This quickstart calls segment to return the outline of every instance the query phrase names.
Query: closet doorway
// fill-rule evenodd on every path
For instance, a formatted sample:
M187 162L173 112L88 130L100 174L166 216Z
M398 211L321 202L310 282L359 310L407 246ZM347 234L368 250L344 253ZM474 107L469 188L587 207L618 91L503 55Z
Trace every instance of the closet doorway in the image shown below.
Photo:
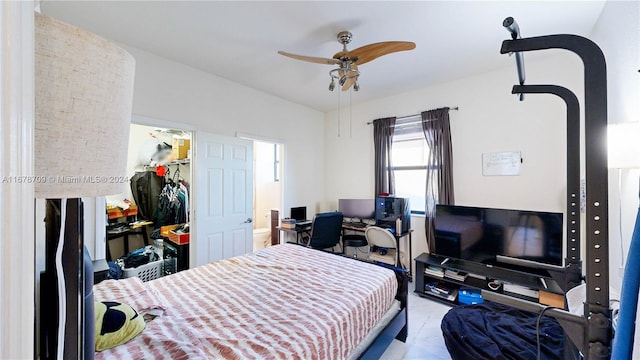
M154 239L175 237L174 242L164 240L165 255L175 257L175 268L171 272L183 270L189 268L189 241L187 240L192 211L190 203L192 174L191 153L192 131L153 120L134 116L130 129L127 174L130 181L123 188L123 193L106 197L107 218L105 240L105 257L109 260L114 260L132 251L147 245L154 245Z
M206 181L195 176L202 171L204 175L211 173L200 163L199 148L204 161L215 147L207 146L207 136L215 135L197 132L182 125L156 119L134 116L131 125L128 167L128 176L132 177L138 173L148 172L153 173L155 164L145 163L149 157L142 148L146 148L146 153L163 143L173 145L174 138L190 139L191 152L186 151L186 158L167 165L167 172L162 177L172 181L174 176L189 184L190 199L187 214L193 237L190 242L184 245L182 254L191 252L191 256L183 260L184 268L213 260L210 255L222 251L216 247L211 248L210 243L216 243L207 231L196 232L199 223L196 209L201 205L208 207L226 206L207 198ZM283 214L284 180L284 143L276 140L236 134L237 141L246 141L253 165L247 174L253 183L246 194L251 195L249 212L243 219L247 222L251 221L245 240L241 240L237 231L232 233L236 250L242 253L279 243L276 230L274 237L272 230L264 239L264 229L274 230ZM111 259L116 259L127 251L123 239L105 240L110 236L106 235L96 237L107 241L97 241L95 253L99 259L107 258L104 248L108 240ZM126 183L126 191L121 194L108 197L107 202L112 205L134 197L130 185ZM136 235L129 238L129 249L137 249L145 244L143 237ZM156 228L156 223L146 227L149 242L153 242L151 235ZM94 219L102 219L99 214L106 204L96 205ZM218 142L231 144L235 141L233 137L221 137ZM97 234L98 228L105 229L104 221L95 221ZM199 253L207 253L208 259L197 259ZM253 249L251 249L251 227L254 235ZM202 237L202 244L198 244L196 237ZM208 252L203 250L200 246L209 246ZM210 225L206 220L204 215L203 225ZM242 242L244 250L237 248ZM198 186L200 179L204 187Z
M283 149L284 145L280 142L264 139L259 139L253 138L254 160L254 250L258 250L267 246L280 243L277 229L275 229L279 222L279 218L282 213L283 195L283 186L284 182L283 177Z

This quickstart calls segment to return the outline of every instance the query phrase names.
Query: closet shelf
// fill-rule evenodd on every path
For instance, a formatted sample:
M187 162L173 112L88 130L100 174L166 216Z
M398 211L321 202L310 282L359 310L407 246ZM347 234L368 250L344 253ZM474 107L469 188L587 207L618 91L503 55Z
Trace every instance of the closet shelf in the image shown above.
M189 158L185 159L175 160L167 164L170 165L183 165L190 164L190 159Z
M178 165L190 165L190 159L186 158L188 159L184 159L176 160L172 161L164 165L167 165L165 166ZM147 170L155 169L156 167L157 166L145 165L144 164L144 169Z

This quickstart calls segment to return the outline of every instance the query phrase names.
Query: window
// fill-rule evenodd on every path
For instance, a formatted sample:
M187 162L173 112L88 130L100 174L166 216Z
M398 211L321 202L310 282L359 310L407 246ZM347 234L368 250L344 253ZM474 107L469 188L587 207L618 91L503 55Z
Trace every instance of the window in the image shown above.
M424 137L420 116L413 116L397 120L394 132L391 155L395 180L395 194L400 197L406 197L410 199L411 212L415 214L425 214L425 199L427 195L425 192L425 187L427 171L427 164L430 153L428 146ZM430 183L428 207L433 208L437 200L437 184Z

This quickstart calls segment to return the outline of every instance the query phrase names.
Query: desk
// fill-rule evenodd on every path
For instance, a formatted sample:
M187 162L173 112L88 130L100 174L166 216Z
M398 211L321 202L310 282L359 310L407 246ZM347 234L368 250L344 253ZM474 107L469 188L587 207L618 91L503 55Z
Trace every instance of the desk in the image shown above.
M137 216L138 212L137 206L128 200L123 201L129 206L126 210L119 207L107 207L107 211L108 219L111 220L122 218L126 218L130 217Z
M397 263L402 267L404 264L401 263L400 256L400 240L403 238L408 236L408 250L409 256L407 260L408 264L409 280L411 283L412 279L412 268L411 264L412 260L412 237L413 229L409 229L407 232L400 234L393 233L394 237L396 240L397 252L396 250L397 259ZM344 230L347 230L364 233L367 227L358 226L354 226L348 223L343 223L342 227L344 236Z
M412 237L413 229L409 229L407 232L400 234L395 234L394 232L394 237L396 238L397 246L398 246L397 257L398 262L400 262L400 239L404 237L408 236L408 251L409 255L407 259L408 265L409 276L408 277L409 282L412 282L412 263L413 259L412 254Z
M128 200L124 200L129 206L126 210L119 207L107 207L107 211L108 223L106 241L106 255L107 261L112 261L109 244L110 240L116 239L122 237L124 238L124 244L123 244L125 255L131 251L129 247L129 235L142 235L145 245L149 245L149 241L145 227L147 225L154 224L149 221L135 221L137 218L138 210L137 206ZM119 226L113 228L114 224Z
M189 243L178 244L167 238L164 242L164 250L165 254L171 253L175 253L176 265L175 272L177 272L189 269Z
M303 233L308 233L312 230L310 224L309 226L301 227L297 227L294 229L280 227L276 227L279 231L284 233L287 234L295 234L296 238L296 244L299 244L299 241Z
M107 261L112 261L111 256L109 245L109 241L115 239L122 237L124 238L124 247L125 255L132 250L129 247L129 235L142 235L145 245L149 245L149 241L146 230L144 226L138 227L136 228L127 226L129 227L120 228L116 230L107 230L107 234L106 251ZM139 229L137 231L134 229Z

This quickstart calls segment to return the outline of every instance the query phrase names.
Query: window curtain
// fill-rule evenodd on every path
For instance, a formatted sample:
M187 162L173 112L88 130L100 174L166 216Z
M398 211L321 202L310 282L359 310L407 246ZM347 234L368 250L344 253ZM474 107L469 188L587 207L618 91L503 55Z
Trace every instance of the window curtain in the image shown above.
M427 160L425 219L425 231L430 253L435 251L435 232L434 228L435 204L454 204L453 174L452 167L452 148L449 113L449 107L421 112L423 129L427 144L430 150L430 154Z
M396 116L387 118L377 119L373 121L374 135L375 177L375 192L374 196L384 193L393 194L395 190L394 177L391 161L391 152Z

